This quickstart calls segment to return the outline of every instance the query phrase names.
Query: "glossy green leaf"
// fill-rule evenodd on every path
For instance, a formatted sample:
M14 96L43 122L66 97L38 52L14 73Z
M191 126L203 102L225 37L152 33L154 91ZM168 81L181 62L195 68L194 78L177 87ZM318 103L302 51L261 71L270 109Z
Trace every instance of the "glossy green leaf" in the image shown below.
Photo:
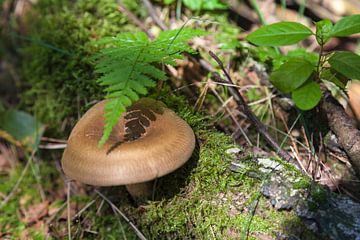
M355 15L349 16L348 16L341 19L335 24L332 30L331 35L332 36L340 36L338 37L353 35L351 34L359 33L360 31L360 14Z
M290 60L291 59L295 58L302 59L309 61L313 66L316 66L318 62L319 56L319 55L312 52L308 52L307 49L303 48L297 48L293 50L291 50L287 53L286 58Z
M27 113L22 111L12 110L4 111L0 117L0 129L2 130L24 145L35 147L39 140L42 132L44 128L34 117Z
M346 89L346 85L349 80L349 78L345 77L345 76L338 72L334 69L330 68L331 69L326 69L321 72L320 78L323 80L325 80L333 83L337 86L342 89Z
M262 46L280 46L289 45L297 43L302 40L303 40L313 34L311 30L307 27L299 23L295 22L280 22L264 26L248 35L246 39L250 42L257 45Z
M317 83L313 81L308 81L308 82L304 84L304 85L297 89L292 92L292 98L295 104L299 109L304 110L309 110L313 108L320 102L322 94L320 89L320 85Z
M331 33L333 26L331 21L327 19L315 23L316 27L316 38L317 42L321 45L323 45L330 39Z
M271 74L270 79L273 85L281 91L285 93L289 93L302 85L311 75L314 70L314 66L308 61L303 59L291 59L282 65L275 71Z
M347 77L351 79L360 79L360 56L354 53L350 52L337 52L332 55L328 61L332 67L333 68L340 73Z

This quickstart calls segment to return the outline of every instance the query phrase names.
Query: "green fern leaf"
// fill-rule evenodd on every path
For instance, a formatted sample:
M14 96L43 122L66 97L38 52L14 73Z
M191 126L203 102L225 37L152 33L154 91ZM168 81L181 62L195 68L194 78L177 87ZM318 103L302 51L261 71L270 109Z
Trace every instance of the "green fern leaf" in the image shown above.
M99 85L103 86L106 96L107 102L105 106L105 123L103 136L99 142L99 146L102 146L107 140L118 121L121 116L132 103L138 100L141 95L146 95L149 89L156 86L156 81L165 81L167 78L165 73L156 67L162 64L169 64L174 65L176 59L182 59L181 53L186 52L194 53L194 51L186 42L195 36L206 35L204 31L187 28L182 28L174 30L163 31L156 40L150 42L145 33L141 32L135 33L123 33L119 34L115 37L107 37L95 42L99 45L106 45L103 49L92 58L96 61L95 71L103 75L97 81Z

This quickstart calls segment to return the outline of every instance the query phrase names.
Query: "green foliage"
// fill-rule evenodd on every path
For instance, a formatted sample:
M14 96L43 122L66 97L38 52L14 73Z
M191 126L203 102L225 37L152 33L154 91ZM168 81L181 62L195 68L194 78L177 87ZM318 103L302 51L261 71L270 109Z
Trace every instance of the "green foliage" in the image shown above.
M106 142L118 120L122 113L135 101L139 99L139 95L146 95L149 88L156 86L156 81L163 81L167 79L165 73L157 68L156 65L165 64L176 65L175 59L182 59L182 52L194 53L193 49L186 43L192 37L206 34L202 31L188 28L183 28L178 30L172 30L161 32L157 39L153 41L149 40L145 33L141 32L135 33L122 33L113 38L109 37L101 39L97 44L106 44L111 46L100 51L95 57L97 61L96 68L96 72L103 74L97 81L104 88L106 95L105 97L108 101L105 107L105 126L103 135L99 143L100 146Z
M333 26L331 21L327 19L320 21L315 23L316 27L316 38L317 42L321 45L323 45L330 39L331 35L332 28Z
M128 25L126 18L119 13L115 1L109 0L70 1L62 0L39 0L33 7L28 16L28 22L32 24L28 28L28 36L14 36L22 41L20 52L23 63L21 77L24 83L22 96L22 107L33 113L43 123L47 125L47 130L52 132L52 136L59 135L64 136L69 129L88 107L89 102L100 99L103 95L102 90L95 80L99 76L94 71L94 65L88 58L99 49L92 43L103 36L115 35L122 31L134 30L134 26ZM61 31L54 31L54 29L61 29Z
M294 58L289 60L283 64L276 70L271 74L270 79L273 84L281 91L285 93L291 92L299 87L310 77L314 70L314 66L307 60Z
M271 61L272 62L273 70L277 70L281 65L288 61L292 59L303 59L309 61L312 65L316 66L316 65L318 61L319 57L316 53L309 52L304 48L299 48L292 50L291 50L285 55L282 54L274 48L272 47L264 47L260 46L255 49L254 48L254 53L258 56L261 62Z
M182 0L185 6L194 11L207 10L213 10L226 9L227 7L227 6L218 0L196 0L198 1L190 0Z
M42 186L46 192L55 192L61 185L61 181L58 175L58 171L54 168L53 164L47 163L42 163L37 166L40 169L37 177L33 171L28 171L23 177L18 189L6 204L1 206L0 211L0 229L1 237L5 239L19 239L24 238L24 231L32 229L32 231L26 231L31 233L27 236L31 239L36 239L34 235L41 236L39 239L44 239L45 235L41 233L40 228L36 228L32 226L24 220L24 215L19 213L31 205L39 203L42 201L37 186L37 179L40 175L46 178L46 180L42 182ZM23 165L18 165L7 174L2 173L0 176L0 195L7 196L13 189L15 184L18 182L23 170ZM56 177L60 181L55 181L52 177ZM35 168L34 163L32 167Z
M299 108L303 110L309 110L311 109L318 104L321 99L322 93L321 95L320 85L314 81L310 80L300 87L292 91L292 98Z
M319 85L321 80L332 82L343 90L350 79L360 79L360 56L354 53L348 52L336 52L331 55L323 53L323 47L328 42L331 37L344 36L348 36L360 32L360 15L353 15L341 19L333 26L330 20L326 19L315 23L316 27L316 31L315 35L309 28L299 23L293 22L282 22L276 23L262 27L247 36L247 40L254 44L259 45L260 59L266 60L270 59L273 63L274 69L270 76L270 80L276 88L285 93L292 93L292 98L297 107L303 110L309 110L313 108L320 102L322 94ZM265 48L265 50L260 48L264 46L273 47L288 45L297 43L314 34L320 47L320 52L317 56L312 53L297 49L289 53L285 56L281 55L277 49ZM331 68L327 65L330 64Z
M323 69L323 70L320 75L320 78L323 80L328 81L333 83L341 89L345 89L348 81L348 78L338 72L332 68L328 68L330 69Z
M4 131L4 136L1 136L0 132L0 137L4 138L10 142L16 140L24 146L29 147L33 149L38 145L43 130L43 126L31 115L25 112L12 109L10 109L1 113L0 118L0 130Z
M337 71L345 76L350 79L356 79L360 80L360 56L354 53L350 52L336 52L331 56L329 60L328 60L332 68L333 68Z
M355 15L349 16L343 18L336 23L332 29L331 34L331 36L335 36L342 37L349 36L353 34L358 33L360 32L360 14Z
M246 39L252 43L261 46L281 46L294 44L308 37L313 34L311 30L305 26L299 23L295 22L281 22L267 25L266 25L248 35Z

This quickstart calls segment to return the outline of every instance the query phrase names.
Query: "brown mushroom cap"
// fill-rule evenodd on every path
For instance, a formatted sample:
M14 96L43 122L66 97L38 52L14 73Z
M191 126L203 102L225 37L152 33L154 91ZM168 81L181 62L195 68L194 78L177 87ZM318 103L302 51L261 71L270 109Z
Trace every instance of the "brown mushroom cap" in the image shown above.
M132 105L122 116L113 130L108 140L100 149L97 144L103 133L104 119L104 106L107 101L101 101L88 110L75 126L71 133L61 161L65 174L71 178L87 184L101 186L126 185L149 181L165 175L182 166L191 156L195 146L195 136L190 126L162 103L152 99L143 98Z

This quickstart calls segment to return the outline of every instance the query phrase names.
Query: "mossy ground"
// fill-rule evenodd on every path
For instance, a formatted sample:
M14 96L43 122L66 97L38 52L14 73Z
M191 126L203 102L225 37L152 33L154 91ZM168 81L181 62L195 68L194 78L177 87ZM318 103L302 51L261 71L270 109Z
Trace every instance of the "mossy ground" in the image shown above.
M250 239L255 239L260 235L265 235L275 238L279 232L291 235L297 231L302 233L303 226L298 218L291 212L280 212L273 209L265 198L259 195L261 180L251 177L247 174L232 172L229 168L232 157L226 154L226 150L235 146L231 138L215 130L207 117L193 112L183 100L172 96L161 99L191 125L197 135L198 145L193 157L188 164L174 173L157 181L154 201L148 201L135 208L123 188L101 189L139 228L150 239L239 239L248 235ZM89 108L91 101L101 99L102 93L95 80L96 76L93 71L93 64L89 58L97 49L93 44L94 40L106 35L110 36L122 31L130 30L134 32L136 28L128 23L124 16L118 14L114 1L107 0L95 1L68 1L42 0L36 5L33 15L29 15L29 36L22 45L21 55L23 59L22 77L26 84L22 86L25 90L21 98L23 106L34 113L40 121L47 124L49 133L53 136L67 137L66 126L72 126L76 118ZM40 160L33 164L40 167L37 173L29 169L12 198L0 211L0 237L16 239L26 236L35 239L50 237L57 239L67 238L66 200L66 187L60 173L56 169L55 161L60 160L61 152L51 153L45 151L40 152ZM74 239L136 239L135 234L127 224L90 188L74 184L70 204L74 215L94 199L95 201L88 209L71 221L71 234ZM24 217L24 211L35 204L44 202L38 189L37 185L41 186L49 205L47 213L29 224ZM0 191L5 197L19 179L25 164L20 164L9 173L0 176ZM246 160L247 169L256 171L256 165ZM137 6L132 3L131 6L138 11ZM167 96L168 93L159 96Z
M189 163L174 173L159 179L156 184L154 201L148 201L138 206L134 206L124 188L106 188L100 189L135 223L148 239L240 239L248 234L250 239L256 239L260 235L276 237L278 233L287 234L289 226L301 233L303 229L301 222L292 212L280 212L273 209L266 198L260 196L260 189L261 179L249 177L246 173L237 173L230 170L229 165L232 160L231 155L225 154L226 150L235 146L230 137L213 129L208 118L203 115L194 113L180 97L167 97L164 101L192 126L198 139L198 147ZM21 209L43 201L36 188L38 183L33 172L29 170L13 198L2 210L0 217L1 232L6 233L15 238L19 237L25 231L31 237L41 239L45 238L43 229L50 226L48 230L53 238L67 238L66 206L54 215L49 212L43 217L37 220L38 224L24 222L24 215ZM70 205L74 211L73 216L94 199L95 201L87 210L71 221L72 236L76 238L97 239L136 239L134 233L124 221L112 211L106 203L101 207L102 199L93 192L93 188L86 187L73 184L73 191ZM49 203L49 209L59 209L61 205L66 203L66 187L56 168L53 160L43 160L38 163L42 187ZM1 176L1 193L7 194L18 179L23 165L19 166L7 176ZM248 161L244 161L250 171L254 170L255 165ZM55 158L61 157L59 152ZM46 222L52 218L51 223Z

